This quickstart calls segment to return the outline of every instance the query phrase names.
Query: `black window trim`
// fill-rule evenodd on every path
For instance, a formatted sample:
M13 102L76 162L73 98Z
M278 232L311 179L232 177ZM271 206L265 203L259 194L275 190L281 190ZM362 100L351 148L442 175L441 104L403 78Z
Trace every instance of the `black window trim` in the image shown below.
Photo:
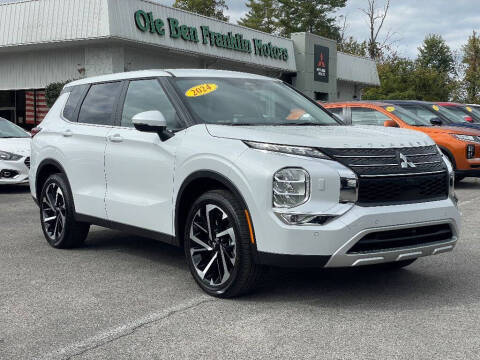
M67 101L63 107L61 113L61 118L65 121L72 123L78 123L78 117L81 105L82 104L90 86L87 84L80 84L82 85L77 85L64 88L61 93L60 96L66 93L68 93L70 97L74 89L78 88L83 87L83 91L80 95L79 100L76 105L75 110L74 110L72 119L69 119L64 116L64 112L66 104L67 104L68 100L67 98Z

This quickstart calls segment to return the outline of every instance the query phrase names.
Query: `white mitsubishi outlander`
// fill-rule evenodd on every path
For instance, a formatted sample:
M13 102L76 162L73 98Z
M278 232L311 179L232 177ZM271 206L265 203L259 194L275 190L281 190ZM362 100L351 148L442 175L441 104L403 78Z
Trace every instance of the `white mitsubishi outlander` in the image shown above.
M396 268L408 265L420 257L451 251L459 236L459 214L454 193L452 168L429 137L421 133L398 129L343 126L326 110L279 80L243 73L207 70L154 70L110 75L76 81L67 85L33 138L30 178L31 192L39 205L41 224L48 243L55 248L69 248L81 245L87 236L91 224L120 229L183 247L194 279L209 294L221 297L233 297L249 291L258 281L264 265L311 267L349 267L368 265Z

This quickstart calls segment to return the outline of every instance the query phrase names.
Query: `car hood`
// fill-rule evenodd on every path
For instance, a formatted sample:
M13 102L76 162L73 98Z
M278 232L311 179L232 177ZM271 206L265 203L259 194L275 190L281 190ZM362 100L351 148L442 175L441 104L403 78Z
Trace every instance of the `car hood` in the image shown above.
M264 126L237 126L217 125L207 124L207 129L210 134L215 137L227 138L288 145L305 146L325 148L364 148L413 147L434 145L433 140L425 134L407 129L389 128L373 126Z
M30 151L31 138L0 138L0 151L4 151L24 156L30 156Z

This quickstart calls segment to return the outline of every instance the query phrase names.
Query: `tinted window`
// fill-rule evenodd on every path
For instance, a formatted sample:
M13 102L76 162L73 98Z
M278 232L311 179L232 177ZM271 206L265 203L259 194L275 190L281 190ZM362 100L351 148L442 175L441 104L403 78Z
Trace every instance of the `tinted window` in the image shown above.
M132 118L136 115L143 112L157 110L161 112L167 121L167 127L170 129L177 129L181 128L177 114L174 108L160 84L155 78L151 80L140 80L130 82L125 101L121 121L121 126L128 127L133 127Z
M72 121L76 121L76 119L74 119L75 111L78 104L81 99L81 97L86 86L76 86L69 90L71 90L69 97L66 104L64 108L63 115L65 119Z
M111 83L92 85L82 105L79 115L78 122L91 124L108 125L113 125L113 116L114 106L116 101L120 95L121 89L121 82Z
M340 119L343 121L343 109L342 107L339 107L335 108L328 108L328 110L338 117Z
M391 119L387 116L380 112L376 110L368 108L351 108L352 116L352 125L369 125L384 126L384 122Z

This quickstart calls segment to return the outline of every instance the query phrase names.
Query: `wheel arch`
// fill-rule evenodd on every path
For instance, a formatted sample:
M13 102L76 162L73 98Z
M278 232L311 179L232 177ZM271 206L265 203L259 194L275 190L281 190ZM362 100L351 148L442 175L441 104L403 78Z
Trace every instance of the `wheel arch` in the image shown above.
M65 171L62 165L57 161L53 159L44 159L40 164L37 169L35 180L35 194L38 200L41 194L42 188L44 183L50 175L60 173L65 175L70 192L71 192L71 188Z
M189 207L200 195L210 190L217 189L225 189L229 191L242 202L242 204L246 210L250 213L247 203L235 184L225 176L213 170L201 170L190 174L183 182L177 194L175 205L174 223L177 242L179 246L183 247L183 230L185 226L186 217L188 213Z

